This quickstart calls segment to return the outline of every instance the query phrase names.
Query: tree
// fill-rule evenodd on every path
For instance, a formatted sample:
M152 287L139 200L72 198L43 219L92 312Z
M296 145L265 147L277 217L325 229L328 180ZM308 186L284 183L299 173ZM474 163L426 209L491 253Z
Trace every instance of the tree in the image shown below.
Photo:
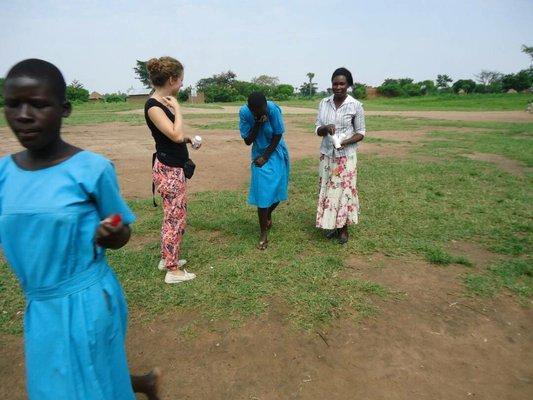
M117 93L104 94L104 101L107 103L113 103L122 102L126 102L127 96L127 94L119 92Z
M277 77L265 75L260 75L260 76L253 78L252 78L251 82L255 84L260 85L272 87L275 87L279 85L279 78Z
M212 77L200 79L197 83L197 90L200 92L205 92L206 87L211 85L215 85L230 86L235 83L236 74L230 70L229 71L218 74L213 75Z
M437 87L443 89L448 87L448 83L450 83L454 81L447 75L438 75L436 80L437 84Z
M190 86L187 87L187 88L180 90L179 94L178 95L178 99L180 102L184 102L188 101L191 95L192 91L192 87Z
M475 90L476 86L476 84L473 80L469 79L467 80L461 79L457 81L452 85L452 88L455 93L459 93L460 89L467 93L471 93Z
M299 88L299 91L300 95L305 96L312 96L316 94L317 92L317 87L316 83L311 83L305 82L307 83L303 83Z
M377 88L378 93L384 96L389 97L396 97L405 95L405 93L403 89L399 83L398 80L394 79L386 79L383 83L382 85Z
M430 80L425 80L423 81L417 83L417 84L420 88L420 92L422 95L426 95L433 94L437 91L434 81Z
M479 74L474 75L476 79L480 84L485 85L489 85L502 80L503 74L499 72L493 71L482 70Z
M506 92L511 89L518 91L522 91L530 88L533 84L533 67L528 68L530 69L522 70L515 74L509 74L505 75L502 79L502 88L504 92Z
M312 80L315 76L315 74L311 72L310 72L306 74L309 79L309 84L308 89L309 87L309 96L312 96L312 89L313 87Z
M275 101L276 100L287 100L293 96L294 92L294 88L292 85L286 84L280 84L275 88L273 93L272 95Z
M353 86L352 93L353 96L358 99L365 99L367 95L366 90L366 85L359 83L355 82Z
M74 80L71 84L66 87L66 97L68 101L75 102L87 102L89 99L89 93L78 80Z
M530 56L531 60L531 66L533 66L533 46L530 46L522 45L522 52Z
M149 89L151 88L151 83L150 83L148 71L146 67L147 61L144 61L136 60L136 66L133 68L137 77L135 78L141 81L141 82L144 86L145 87Z

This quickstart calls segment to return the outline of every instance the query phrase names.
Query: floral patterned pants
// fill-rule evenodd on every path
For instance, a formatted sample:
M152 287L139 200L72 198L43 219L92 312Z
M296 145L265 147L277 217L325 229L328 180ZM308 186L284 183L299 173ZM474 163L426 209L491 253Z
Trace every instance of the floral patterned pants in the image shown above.
M176 167L171 167L163 164L156 158L153 168L153 180L158 192L162 196L164 217L161 232L161 257L165 262L167 270L177 270L182 239L185 232L187 211L186 179L182 168Z

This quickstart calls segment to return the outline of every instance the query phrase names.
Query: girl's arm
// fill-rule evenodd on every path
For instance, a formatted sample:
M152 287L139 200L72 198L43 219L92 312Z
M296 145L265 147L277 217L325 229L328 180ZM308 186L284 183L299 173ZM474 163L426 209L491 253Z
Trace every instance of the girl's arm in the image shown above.
M174 123L170 120L162 109L158 107L151 107L148 111L148 115L150 119L160 131L172 141L178 143L191 143L191 139L185 136L183 128L183 120L178 102L174 97L168 96L168 97L163 98L163 103L174 111L175 119Z
M254 160L254 164L259 167L262 167L269 159L272 153L276 148L280 141L282 137L282 135L273 135L272 140L270 144L265 151L261 156Z
M247 146L251 145L255 140L262 124L267 121L267 117L268 116L264 115L257 119L256 118L255 122L246 138L244 138L244 141Z

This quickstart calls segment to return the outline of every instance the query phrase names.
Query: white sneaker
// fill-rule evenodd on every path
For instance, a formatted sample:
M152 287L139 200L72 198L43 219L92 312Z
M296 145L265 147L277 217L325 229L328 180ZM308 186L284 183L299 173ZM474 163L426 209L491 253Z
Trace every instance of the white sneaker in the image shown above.
M167 269L166 270L165 260L163 259L161 259L158 265L158 269L161 271L166 271ZM180 268L184 266L187 262L188 261L184 259L180 259L178 262L178 264Z
M195 278L197 276L193 273L188 272L185 270L183 270L183 274L181 275L174 274L172 271L167 271L165 278L165 283L171 284L175 283L179 283L191 280Z

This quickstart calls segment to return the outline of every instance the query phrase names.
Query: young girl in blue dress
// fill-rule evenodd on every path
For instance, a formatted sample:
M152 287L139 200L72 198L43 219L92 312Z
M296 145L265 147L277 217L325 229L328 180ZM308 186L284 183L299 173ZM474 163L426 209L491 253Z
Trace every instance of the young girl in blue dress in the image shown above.
M43 60L29 59L16 64L8 73L4 84L5 114L9 126L25 150L0 158L0 244L7 260L18 279L27 299L24 321L25 352L28 396L30 400L64 399L69 400L134 400L134 392L145 393L149 399L158 399L157 390L160 373L157 369L149 374L130 378L125 351L127 308L122 289L105 256L105 248L117 249L125 245L130 237L130 224L136 219L121 197L113 166L106 158L67 143L60 137L61 119L70 115L71 107L65 96L66 85L61 72L53 65ZM122 216L122 223L117 219L116 215Z
M260 236L257 248L264 251L268 245L268 231L272 226L272 214L281 201L286 201L288 197L287 193L290 166L288 149L283 138L285 128L280 108L274 103L267 100L263 93L253 91L248 98L247 105L242 106L239 113L240 125L240 134L246 145L252 145L251 158L251 176L248 200L249 204L254 205L258 208L258 214L260 229Z

